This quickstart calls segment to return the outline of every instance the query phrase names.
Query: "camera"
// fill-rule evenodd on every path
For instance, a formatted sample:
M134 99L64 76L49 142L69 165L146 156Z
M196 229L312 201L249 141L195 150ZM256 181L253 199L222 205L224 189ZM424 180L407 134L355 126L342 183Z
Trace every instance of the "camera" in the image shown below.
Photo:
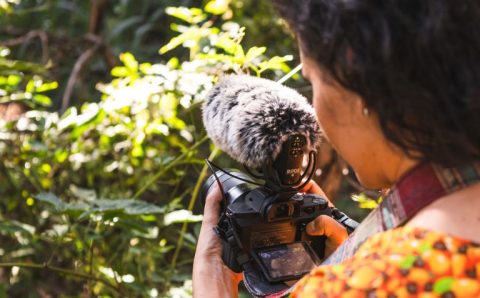
M265 165L259 170L264 176L255 175L247 168L250 176L237 170L224 170L219 168L204 182L201 193L201 199L203 206L207 195L215 183L219 183L224 197L221 208L220 220L215 230L223 242L222 260L233 272L242 272L247 266L261 273L266 281L273 283L299 279L319 263L324 256L325 237L313 237L306 234L306 225L320 215L331 216L344 225L351 232L358 224L336 208L330 207L327 200L318 195L306 194L299 191L311 178L315 169L315 153L310 152L307 168L303 171L305 137L301 135L292 135L283 145L279 156L274 163ZM258 183L249 176L263 179L265 183Z

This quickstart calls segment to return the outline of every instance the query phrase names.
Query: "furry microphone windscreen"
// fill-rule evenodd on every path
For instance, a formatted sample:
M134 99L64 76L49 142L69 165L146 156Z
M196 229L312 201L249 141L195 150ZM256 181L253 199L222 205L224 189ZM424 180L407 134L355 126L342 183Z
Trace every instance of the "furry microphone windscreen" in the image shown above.
M302 95L292 89L270 80L243 75L229 75L222 78L212 89L208 94L203 106L203 121L208 135L217 146L235 160L251 168L259 168L265 165L273 163L280 153L283 144L291 135L300 134L306 137L308 151L314 151L320 142L321 134L314 109Z

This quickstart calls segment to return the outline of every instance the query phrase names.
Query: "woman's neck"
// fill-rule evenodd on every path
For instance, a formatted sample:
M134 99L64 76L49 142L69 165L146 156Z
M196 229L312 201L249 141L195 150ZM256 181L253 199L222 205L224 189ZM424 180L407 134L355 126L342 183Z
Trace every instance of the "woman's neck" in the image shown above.
M470 240L480 243L480 182L455 192L451 193L429 205L407 222L406 226L414 226L446 233L451 235Z

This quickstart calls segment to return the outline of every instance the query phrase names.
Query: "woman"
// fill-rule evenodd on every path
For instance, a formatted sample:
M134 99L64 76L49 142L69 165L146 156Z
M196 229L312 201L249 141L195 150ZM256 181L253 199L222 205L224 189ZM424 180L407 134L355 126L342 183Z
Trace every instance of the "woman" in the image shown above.
M480 297L480 151L480 2L476 0L301 0L297 1L275 0L277 8L296 35L303 64L303 74L313 85L313 104L326 137L342 157L353 167L359 180L366 188L391 190L385 201L330 258L327 263L337 265L322 265L298 282L291 295L297 297ZM212 230L218 219L220 193L214 190L208 197L194 265L194 296L199 297L235 297L240 276L230 272L222 263L220 242ZM326 234L334 245L341 244L346 234L334 221L320 217L308 226L311 234ZM321 192L317 185L311 185L311 192Z

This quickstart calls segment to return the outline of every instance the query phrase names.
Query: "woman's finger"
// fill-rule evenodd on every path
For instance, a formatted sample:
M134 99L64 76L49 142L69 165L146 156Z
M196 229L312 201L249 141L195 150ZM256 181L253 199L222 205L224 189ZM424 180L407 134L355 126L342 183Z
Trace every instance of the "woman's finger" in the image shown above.
M321 236L323 235L327 237L329 241L334 242L331 244L338 246L342 243L347 239L348 235L346 228L334 219L328 216L324 215L320 215L313 221L308 224L306 228L307 233L312 236Z
M316 194L326 197L325 193L324 192L316 182L312 180L310 180L307 184L301 191L307 193L312 194Z
M310 180L305 187L301 189L301 193L302 192L310 194L315 194L320 196L328 201L330 207L334 207L334 206L330 200L329 200L324 192L321 188L315 181L311 180Z
M214 231L214 227L218 224L220 209L220 204L222 197L219 187L215 185L206 197L202 224L196 250L196 259L200 260L204 258L212 258L216 259L221 257L221 250L222 248L220 239Z
M203 222L208 224L212 224L216 225L218 222L220 211L220 204L222 199L222 195L220 189L216 183L213 188L208 194L206 198L205 203L203 218Z

